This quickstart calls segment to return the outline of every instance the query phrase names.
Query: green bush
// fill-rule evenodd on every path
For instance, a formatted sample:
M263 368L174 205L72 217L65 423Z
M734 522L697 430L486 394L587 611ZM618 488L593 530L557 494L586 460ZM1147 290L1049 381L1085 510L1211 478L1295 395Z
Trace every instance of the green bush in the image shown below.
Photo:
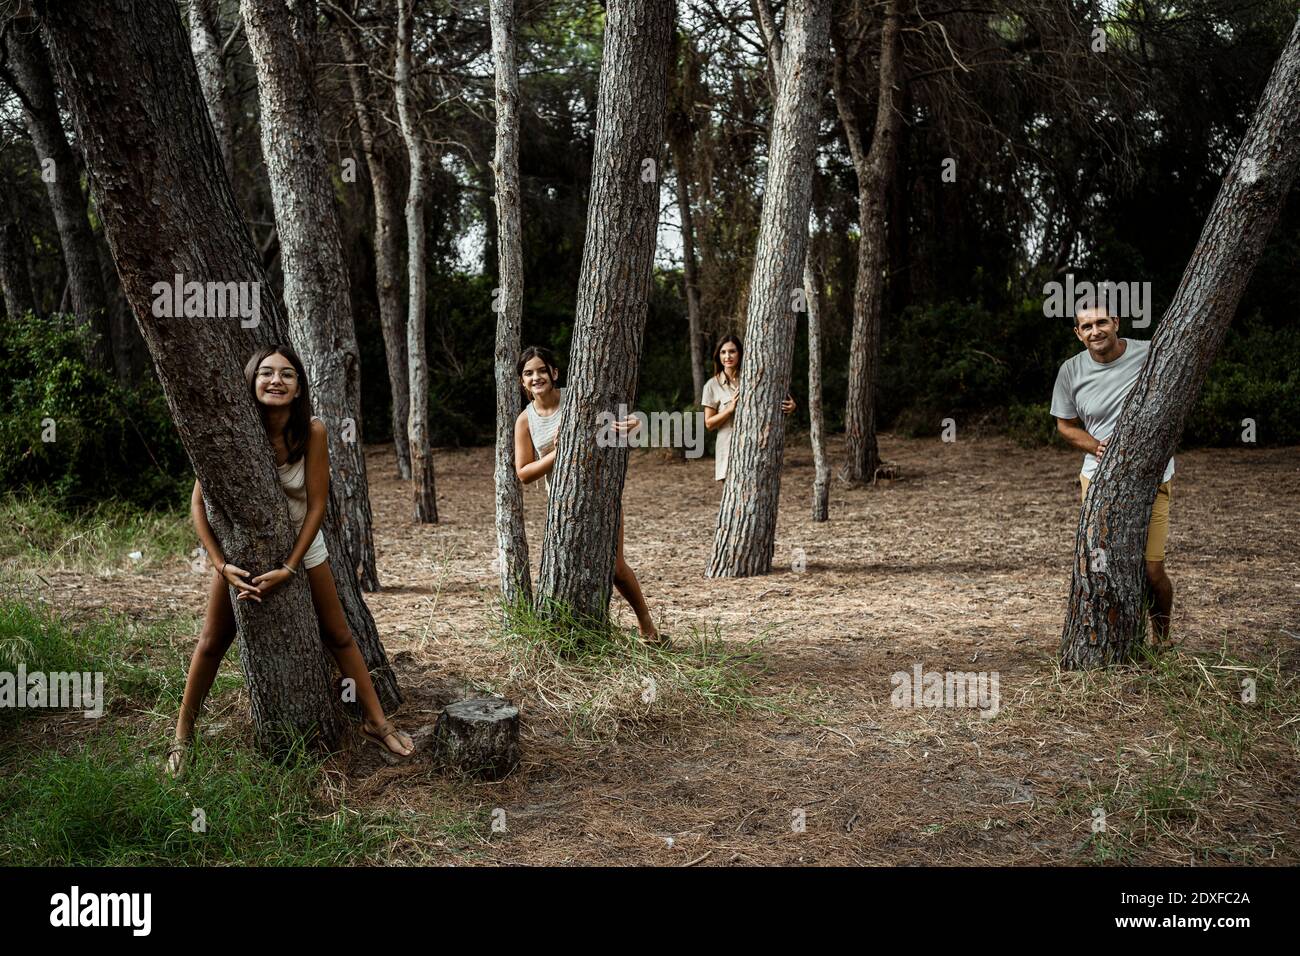
M193 475L174 428L159 384L151 378L123 389L109 374L90 367L86 362L84 333L62 317L39 318L29 315L0 325L0 491L25 490L57 500L62 505L78 506L112 497L147 507L182 498Z

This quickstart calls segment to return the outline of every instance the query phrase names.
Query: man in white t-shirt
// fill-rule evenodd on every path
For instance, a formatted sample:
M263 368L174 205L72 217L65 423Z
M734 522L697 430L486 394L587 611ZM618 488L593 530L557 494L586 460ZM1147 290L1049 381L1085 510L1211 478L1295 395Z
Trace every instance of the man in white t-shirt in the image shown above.
M1150 348L1147 341L1119 338L1119 321L1102 308L1080 309L1075 318L1074 333L1087 349L1063 363L1056 379L1050 411L1057 419L1059 433L1073 446L1085 452L1080 479L1082 497L1096 472L1120 417L1124 401L1134 385ZM1161 480L1148 527L1145 551L1146 575L1152 599L1151 615L1154 645L1158 648L1168 643L1174 588L1164 568L1165 548L1169 531L1169 517L1174 460L1170 459Z

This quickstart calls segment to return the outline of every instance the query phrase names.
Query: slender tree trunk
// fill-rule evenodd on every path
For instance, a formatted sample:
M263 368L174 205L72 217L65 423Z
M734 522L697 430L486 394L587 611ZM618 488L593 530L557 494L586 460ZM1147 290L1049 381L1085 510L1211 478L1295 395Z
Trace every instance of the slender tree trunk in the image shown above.
M224 172L177 6L170 0L93 4L42 0L36 3L83 149L95 199L127 295L150 350L180 436L204 490L213 528L231 562L258 571L276 566L292 546L294 534L268 442L241 371L259 336L284 326ZM258 745L282 753L296 734L327 748L337 747L342 731L341 711L331 691L306 577L299 574L263 603L233 601ZM264 328L242 329L239 318L173 319L154 315L154 283L171 283L177 273L186 281L253 282ZM140 149L141 143L166 144L166 149Z
M1187 415L1193 406L1300 167L1300 24L1298 20L1266 87L1254 117L1218 195L1172 301L1153 338L1148 357L1124 405L1121 417L1082 507L1078 528L1069 605L1060 648L1062 668L1089 668L1130 661L1145 639L1143 543L1161 475L1182 433Z
M233 183L234 175L232 144L232 124L228 97L224 77L224 67L221 52L223 40L219 11L219 0L188 0L190 36L190 45L212 125L220 147L221 158L227 174Z
M689 156L689 143L683 143L677 135L671 135L670 140L677 183L677 194L683 246L683 279L685 299L687 304L691 362L695 405L700 403L705 382L708 376L706 368L706 352L701 325L699 288L690 187L692 167Z
M884 274L888 257L886 216L890 183L896 170L898 132L901 121L897 88L901 75L899 40L900 13L897 0L888 0L882 28L878 102L874 132L869 153L864 154L860 131L843 77L842 59L836 70L836 103L848 140L858 179L860 233L850 346L846 430L846 460L842 475L847 482L871 481L880 463L876 433L876 389L879 358L881 313L884 290Z
M285 298L291 336L308 370L316 412L326 423L329 435L332 483L339 495L341 551L335 558L357 569L364 589L379 589L362 434L359 354L351 310L349 288L314 83L316 6L313 0L242 0L243 23L257 74L263 148L282 253Z
M551 480L538 590L538 607L546 614L570 612L597 624L607 623L628 450L600 432L602 413L619 417L619 405L633 408L648 304L659 209L659 168L664 133L667 79L674 15L674 0L610 0L607 7L586 233L570 360L570 375L557 436L558 450Z
M392 401L392 429L400 478L408 481L412 475L407 430L410 410L406 320L401 300L401 265L399 243L399 206L397 189L389 173L385 155L381 152L379 131L370 101L371 90L363 47L347 25L340 29L344 52L349 61L348 76L367 166L370 172L375 206L374 223L374 250L376 266L377 297Z
M762 575L770 570L774 549L784 447L784 417L780 407L790 387L800 291L802 287L821 93L829 54L829 0L791 0L786 6L786 33L778 66L779 88L772 119L767 178L752 278L745 339L747 356L741 370L740 393L709 572L709 577Z
M828 520L830 473L825 443L822 394L821 315L821 285L814 262L811 236L804 264L804 285L808 314L808 380L810 427L810 438L815 468L812 501L812 519L819 522Z
M428 431L428 367L425 346L426 266L426 242L424 222L424 201L427 177L423 152L414 114L411 52L414 0L399 0L398 33L395 72L395 89L399 120L409 159L410 179L405 210L408 250L408 297L407 340L410 404L408 425L415 520L420 523L436 523L438 519L432 455Z
M93 334L89 360L102 369L112 369L111 332L107 298L96 254L94 238L79 180L78 165L62 128L49 60L33 20L21 17L10 24L5 36L7 63L12 79L22 94L24 120L35 147L60 238L68 279L72 307L80 324L90 324Z
M32 288L24 244L27 240L22 226L15 219L9 218L0 225L0 283L3 287L4 302L8 318L16 319L35 309L35 299Z
M507 605L531 605L532 587L524 519L522 487L515 473L513 436L515 421L520 412L521 396L515 366L521 347L523 275L519 173L519 101L515 30L515 0L490 0L490 12L496 88L496 142L493 169L495 180L499 282L500 286L494 298L498 309L494 360L496 385L495 516L502 595Z

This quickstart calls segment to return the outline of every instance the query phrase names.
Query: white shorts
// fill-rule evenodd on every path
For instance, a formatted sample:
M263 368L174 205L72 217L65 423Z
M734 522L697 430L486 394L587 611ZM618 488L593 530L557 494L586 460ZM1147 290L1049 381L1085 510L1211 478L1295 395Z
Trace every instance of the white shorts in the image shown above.
M322 531L318 530L316 535L303 558L302 566L307 569L313 568L327 561L329 556Z

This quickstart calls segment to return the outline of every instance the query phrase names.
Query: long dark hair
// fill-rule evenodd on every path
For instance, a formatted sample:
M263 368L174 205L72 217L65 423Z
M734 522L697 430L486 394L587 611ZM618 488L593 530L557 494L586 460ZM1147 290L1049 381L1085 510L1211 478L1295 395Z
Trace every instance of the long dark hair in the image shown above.
M558 362L553 352L549 348L537 346L529 346L523 350L516 364L516 375L522 381L522 373L526 364L534 358L541 358L546 364L551 373L554 386L558 389L558 379L559 369ZM532 400L531 394L520 384L524 406Z
M270 355L279 354L291 363L297 373L299 386L298 393L291 403L288 421L284 430L284 436L289 455L286 464L298 461L305 454L310 430L310 403L309 384L303 363L298 355L290 346L283 344L273 344L259 349L252 355L244 370L250 396L258 410L264 429L266 425L266 407L256 399L256 378L259 367Z
M734 343L737 350L737 377L743 360L743 345L740 338L735 335L726 335L719 341L713 352L713 362L715 370L715 374L721 381L725 373L720 357L720 353L723 346L729 343Z

